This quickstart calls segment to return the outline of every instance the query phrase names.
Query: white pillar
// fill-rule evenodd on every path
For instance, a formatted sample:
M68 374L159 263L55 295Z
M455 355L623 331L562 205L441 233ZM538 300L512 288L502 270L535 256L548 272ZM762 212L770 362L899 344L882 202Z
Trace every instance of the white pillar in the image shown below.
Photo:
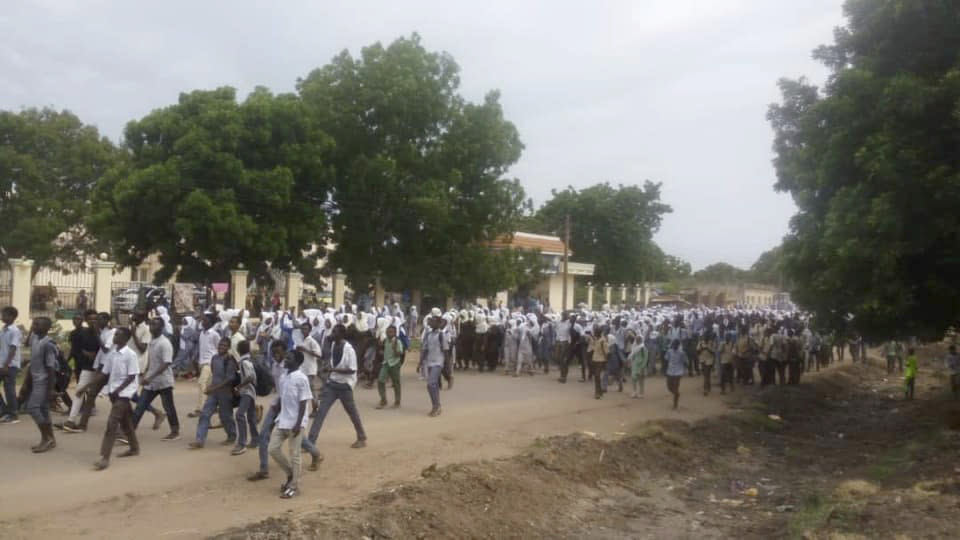
M380 276L375 277L374 290L374 303L376 307L380 308L384 307L385 303L385 290L382 284Z
M111 287L115 263L101 259L94 262L93 266L94 270L94 283L93 308L100 312L111 312Z
M627 292L627 288L625 284L621 284L620 291L620 301L621 307L626 304Z
M593 310L594 294L594 290L595 286L591 283L587 283L587 301L588 309Z
M332 298L333 306L336 310L342 307L345 301L345 275L338 271L332 275Z
M242 310L246 308L246 302L248 282L247 284L248 271L241 269L235 269L230 271L231 278L230 285L230 291L232 302L232 308Z
M297 311L299 314L299 303L302 287L302 281L303 275L298 272L287 272L285 299L284 307L289 310L297 307Z
M9 259L12 277L11 292L11 305L18 310L18 319L24 327L29 327L30 313L30 303L33 260L22 258L17 259Z
M635 283L634 287L635 291L635 304L642 304L642 290L640 285Z
M611 303L611 297L612 287L608 284L610 283L606 283L604 286L605 304L608 305Z

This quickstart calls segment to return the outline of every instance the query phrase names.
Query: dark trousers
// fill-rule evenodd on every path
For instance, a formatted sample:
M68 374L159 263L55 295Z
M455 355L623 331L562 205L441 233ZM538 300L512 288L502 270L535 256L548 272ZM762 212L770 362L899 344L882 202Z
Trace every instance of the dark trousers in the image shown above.
M441 373L443 377L449 384L453 377L452 371L453 369L453 358L452 351L449 350L444 352L444 364Z
M713 369L713 365L701 365L701 372L703 375L703 389L705 394L709 394L712 388L711 385L711 377Z
M915 378L916 377L912 377L905 380L905 397L911 400L914 398Z
M782 385L786 384L786 369L787 363L783 361L777 360L770 360L774 365L777 375L777 384Z
M605 372L606 362L590 362L592 375L594 379L595 387L595 396L598 397L602 395L604 391L602 387L602 378L601 373Z
M804 364L802 360L798 360L789 362L787 366L788 370L788 384L794 385L799 384Z
M734 388L734 367L732 363L727 363L725 364L721 364L720 369L720 379L721 391L725 392L728 385L732 391Z
M365 440L366 437L354 398L353 391L349 384L332 381L327 381L322 390L316 415L311 425L308 438L311 443L315 443L327 414L334 403L339 400L354 426L358 440Z
M97 395L101 392L107 381L105 378L100 382L94 382L89 385L86 394L86 399L84 399L81 409L81 417L78 426L81 430L86 430L90 416L91 416L96 400Z
M122 431L129 443L129 449L134 452L139 452L139 445L136 436L133 421L133 412L129 398L118 398L113 401L107 422L106 430L102 441L100 454L103 460L109 460L111 455L117 434L118 429Z
M775 368L776 361L769 359L759 361L759 368L761 379L761 386L771 385L775 383L775 379L776 367Z
M570 346L569 341L565 341L556 343L555 354L556 359L555 361L560 371L560 380L566 380L569 366L569 354Z
M137 428L142 417L148 408L151 408L152 401L159 395L172 433L179 433L179 422L177 413L174 402L173 391L173 387L163 389L157 390L143 389L140 395L140 398L133 413L133 422L134 428Z

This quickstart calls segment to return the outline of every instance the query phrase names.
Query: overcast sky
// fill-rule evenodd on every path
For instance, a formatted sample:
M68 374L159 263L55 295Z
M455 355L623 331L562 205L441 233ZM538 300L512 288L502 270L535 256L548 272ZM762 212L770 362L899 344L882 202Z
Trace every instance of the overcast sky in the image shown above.
M779 243L794 207L790 197L773 192L772 132L765 118L766 106L778 99L777 78L806 75L819 84L827 73L809 54L815 46L832 41L832 28L842 23L841 0L779 0L465 1L234 1L5 0L0 15L0 109L47 105L69 109L116 141L127 121L177 101L178 92L232 85L243 95L259 84L277 91L292 91L296 78L325 63L345 47L356 54L365 45L419 32L427 49L451 52L462 69L462 92L477 101L490 89L500 89L507 118L516 124L527 149L512 172L538 204L548 198L552 188L585 187L602 180L630 185L648 179L663 182L663 199L674 208L655 238L666 251L690 261L696 269L720 260L747 268L761 252Z

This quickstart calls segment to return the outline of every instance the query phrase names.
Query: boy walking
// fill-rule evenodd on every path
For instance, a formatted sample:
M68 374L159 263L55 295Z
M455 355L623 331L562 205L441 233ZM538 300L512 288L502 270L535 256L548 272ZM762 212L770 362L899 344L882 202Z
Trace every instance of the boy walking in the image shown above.
M164 323L162 319L152 319L149 324L149 331L152 338L149 342L147 350L147 363L146 374L143 379L143 389L133 415L133 421L134 429L138 426L140 419L156 397L160 396L165 415L157 419L165 418L169 421L170 433L160 440L165 441L172 441L180 439L180 427L173 394L174 386L174 378L172 369L173 359L173 348L168 338L163 333Z
M100 378L106 376L106 390L112 404L100 450L101 459L93 465L97 471L107 469L117 434L117 430L121 428L130 448L117 457L129 457L139 455L139 446L133 423L133 412L130 402L136 391L140 369L138 355L127 346L131 336L131 330L125 327L119 327L114 333L114 350L108 354L103 363Z
M56 370L58 366L57 355L57 347L47 335L51 327L51 320L46 317L39 317L33 320L31 331L32 336L30 365L24 385L30 384L31 391L27 403L27 410L36 423L41 435L41 442L31 448L34 453L41 453L46 452L56 447L50 416L49 405L55 395Z
M239 397L239 403L236 410L236 420L238 435L237 442L231 454L236 456L244 453L246 449L248 427L249 427L251 448L256 446L256 441L259 437L256 424L256 413L255 409L256 387L257 380L254 366L250 357L250 346L248 341L240 341L236 347L239 357L240 382L234 390Z
M913 400L914 397L915 381L917 375L918 363L914 348L911 347L908 351L906 362L906 368L904 377L905 381L905 396L907 400Z
M396 327L391 325L386 329L386 338L382 344L383 352L383 360L378 377L378 390L380 397L380 402L376 409L382 409L387 406L386 391L386 381L388 377L392 382L394 393L394 401L393 408L399 408L401 403L401 382L400 373L405 351L402 344L397 338Z
M0 313L3 325L0 329L0 381L6 401L0 398L0 424L18 424L18 410L17 389L16 385L17 375L21 366L21 349L23 337L19 328L15 324L18 314L18 310L11 306L5 306Z
M306 426L307 418L306 411L307 405L313 398L308 377L299 370L304 355L286 355L284 362L286 373L281 377L279 387L279 398L272 407L276 420L276 428L272 432L269 444L269 454L286 474L287 480L281 487L281 498L288 499L297 495L301 473L301 446L303 438L303 430ZM284 454L282 445L289 440L289 459Z
M229 351L231 344L229 338L221 338L217 346L217 353L211 360L209 365L211 374L210 384L204 392L207 396L197 425L196 440L187 445L189 449L200 449L204 447L212 416L215 410L219 410L219 417L227 435L227 439L220 444L226 446L233 445L236 440L236 427L233 416L233 382L237 372L237 365Z

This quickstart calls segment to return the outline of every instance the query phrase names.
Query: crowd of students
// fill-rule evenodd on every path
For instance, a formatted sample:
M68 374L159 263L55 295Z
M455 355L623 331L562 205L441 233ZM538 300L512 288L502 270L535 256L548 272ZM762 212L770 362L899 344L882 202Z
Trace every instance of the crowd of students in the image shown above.
M474 369L517 377L557 369L562 384L578 365L580 382L592 381L593 397L600 399L615 386L619 393L629 381L632 398L643 398L646 378L662 374L676 410L683 378L700 377L703 395L709 395L717 381L723 394L739 385L799 384L803 373L842 360L848 349L854 362L867 359L862 338L819 334L802 312L701 308L610 309L528 313L500 308L431 309L421 329L415 307L405 314L398 304L364 312L348 304L337 309L265 312L255 321L242 310L226 310L172 318L164 307L134 313L128 325L115 325L108 314L89 310L74 319L66 356L50 338L51 320L36 317L26 338L14 323L18 314L11 307L3 308L0 332L0 370L6 402L0 399L1 423L16 423L22 402L39 428L41 440L32 450L40 454L56 447L55 428L67 433L85 432L99 395L105 395L111 403L95 469L108 469L115 444L128 446L117 458L135 457L141 452L136 432L144 413L152 412L154 430L169 425L165 443L181 439L181 427L173 392L177 377L197 380L197 400L188 417L197 418L196 433L187 448L203 450L216 414L234 456L257 448L260 467L247 478L253 482L269 478L269 455L286 475L279 494L286 499L298 495L302 452L310 454L309 470L317 470L323 458L315 445L332 404L340 401L357 432L352 448L365 448L367 439L353 393L357 384L378 389L380 410L388 406L388 383L392 388L393 408L401 407L402 389L401 368L408 356L411 335L419 338L417 369L431 400L430 417L440 416L442 381L452 390L455 371ZM16 385L22 345L30 348L28 374L19 391ZM953 349L947 360L955 392L960 391L960 360ZM906 362L907 396L912 398L917 359L910 350ZM53 425L49 407L61 400L68 406L67 421ZM884 348L892 371L903 348L893 341ZM63 371L67 360L72 361L76 386L71 399ZM257 396L273 396L265 411L257 405ZM152 405L159 396L162 412Z

